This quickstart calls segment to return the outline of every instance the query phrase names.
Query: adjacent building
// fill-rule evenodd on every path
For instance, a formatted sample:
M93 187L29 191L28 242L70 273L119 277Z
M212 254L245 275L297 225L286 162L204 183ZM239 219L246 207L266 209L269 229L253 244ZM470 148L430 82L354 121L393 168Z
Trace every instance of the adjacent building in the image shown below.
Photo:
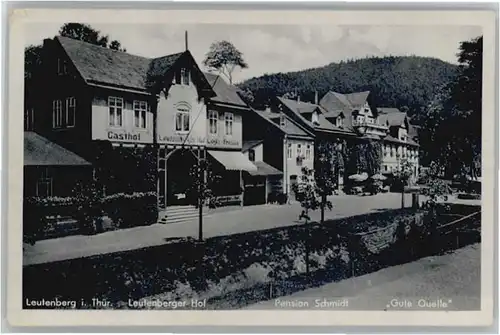
M316 145L323 141L332 143L342 150L342 145L353 145L369 141L375 141L381 143L382 151L382 163L380 167L380 172L389 175L396 171L396 167L406 158L413 166L413 180L418 174L418 139L417 128L411 125L406 114L394 108L375 108L369 103L370 91L345 94L329 91L319 101L316 93L315 103L301 101L300 96L295 99L279 97L273 100L270 107L271 115L285 115L313 134ZM343 167L337 171L338 177L337 186L341 189L347 174ZM353 173L359 173L364 171L349 171Z
M92 165L86 160L72 152L31 131L24 131L24 176L23 181L24 197L63 197L72 196L72 192L75 190L79 183L85 183L91 180L93 175Z
M281 191L283 172L272 166L264 161L264 140L251 140L249 141L244 141L242 151L253 164L257 167L257 171L252 171L245 175L244 180L244 205L249 205L264 204L273 201L273 195Z
M404 160L409 161L413 167L412 173L414 178L419 174L419 149L417 127L410 124L408 116L403 112L396 108L378 108L379 116L381 122L385 123L388 128L388 133L383 139L383 158L381 170L383 174L389 174L397 170L399 165Z
M280 179L273 178L274 182L269 183L268 194L273 199L280 194L284 194L289 195L292 190L292 185L297 182L301 175L303 167L314 169L314 140L315 136L313 132L301 125L284 112L277 112L268 107L266 110L254 110L254 113L246 114L244 120L244 139L250 143L256 143L256 141L262 141L262 161L281 172Z

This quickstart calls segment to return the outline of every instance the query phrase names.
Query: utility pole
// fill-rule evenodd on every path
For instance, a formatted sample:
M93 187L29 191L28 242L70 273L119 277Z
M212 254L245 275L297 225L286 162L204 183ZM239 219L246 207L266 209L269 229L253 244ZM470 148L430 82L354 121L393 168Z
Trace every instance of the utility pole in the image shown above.
M198 199L199 221L199 229L198 233L199 237L199 242L203 242L203 209L205 197L205 193L207 180L206 153L206 149L203 148L198 150Z
M159 197L160 193L159 176L159 165L160 159L159 155L158 138L157 122L158 110L159 98L156 93L156 90L153 90L151 94L152 98L152 103L153 105L151 109L153 114L153 150L154 160L156 164L154 176L154 183L156 186L156 190L157 202L156 207L159 214Z

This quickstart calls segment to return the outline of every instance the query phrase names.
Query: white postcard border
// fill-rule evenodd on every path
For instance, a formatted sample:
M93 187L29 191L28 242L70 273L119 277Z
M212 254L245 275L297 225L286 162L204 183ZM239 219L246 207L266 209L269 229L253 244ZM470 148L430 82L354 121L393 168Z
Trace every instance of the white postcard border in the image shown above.
M494 288L494 231L495 195L493 186L496 182L495 151L495 117L496 49L495 12L482 10L440 11L328 11L281 10L278 16L275 11L197 10L150 10L30 9L18 9L9 14L8 76L8 110L6 114L7 164L5 183L8 198L3 201L7 203L7 253L7 319L11 326L175 326L179 325L232 326L310 325L361 326L369 325L388 326L480 326L492 325L493 320ZM481 311L466 312L424 311L289 311L277 310L253 311L78 311L22 310L22 223L23 137L23 56L24 44L23 25L30 22L49 22L60 20L68 22L96 22L137 24L144 23L213 23L246 24L319 24L352 25L361 22L366 25L474 25L483 27L484 47L482 157L483 181L482 204L481 283Z

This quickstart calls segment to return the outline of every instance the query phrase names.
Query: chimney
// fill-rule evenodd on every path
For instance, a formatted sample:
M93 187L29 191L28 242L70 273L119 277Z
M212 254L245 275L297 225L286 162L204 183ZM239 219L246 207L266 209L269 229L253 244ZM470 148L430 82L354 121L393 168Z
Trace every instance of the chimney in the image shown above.
M271 113L271 109L270 106L266 105L265 110L265 112L270 113Z
M300 96L301 95L297 94L297 102L300 102Z
M185 34L185 49L187 52L188 48L188 32L186 29Z
M315 101L314 101L317 106L318 104L318 91L315 91Z

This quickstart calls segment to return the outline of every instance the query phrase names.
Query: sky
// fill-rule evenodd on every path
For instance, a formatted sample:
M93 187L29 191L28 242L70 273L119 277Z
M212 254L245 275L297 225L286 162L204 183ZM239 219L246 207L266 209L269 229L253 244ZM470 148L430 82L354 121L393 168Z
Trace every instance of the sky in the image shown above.
M214 41L227 40L234 44L243 54L250 68L242 70L237 69L234 74L235 83L254 77L272 73L296 71L325 65L343 60L362 58L372 56L397 56L412 55L433 57L456 64L459 42L481 36L481 28L476 26L399 26L351 25L347 26L331 25L267 25L203 24L192 25L126 24L102 24L92 23L92 27L115 39L119 40L129 53L148 57L156 57L179 52L185 49L184 33L188 30L188 47L199 65L203 69L202 60ZM35 23L27 25L25 32L25 45L41 44L44 38L51 38L57 35L59 28L64 22L58 23Z

